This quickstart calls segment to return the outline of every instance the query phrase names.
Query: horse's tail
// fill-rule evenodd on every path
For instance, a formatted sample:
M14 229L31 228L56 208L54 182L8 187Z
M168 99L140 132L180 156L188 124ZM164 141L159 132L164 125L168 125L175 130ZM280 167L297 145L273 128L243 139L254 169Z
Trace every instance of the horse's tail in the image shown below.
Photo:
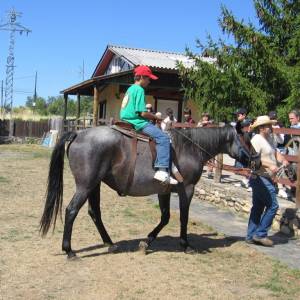
M60 212L60 217L62 214L63 190L63 176L64 162L65 148L65 144L68 140L70 143L76 138L77 134L73 132L64 133L57 143L52 153L49 169L47 189L46 196L46 201L43 214L40 223L40 231L42 236L46 235L52 223L53 223L54 230L58 212Z

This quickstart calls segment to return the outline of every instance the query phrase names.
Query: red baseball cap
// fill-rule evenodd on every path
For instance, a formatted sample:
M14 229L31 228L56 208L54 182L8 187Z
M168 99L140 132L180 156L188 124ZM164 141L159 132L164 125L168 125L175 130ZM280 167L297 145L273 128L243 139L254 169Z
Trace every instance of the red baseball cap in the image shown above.
M141 66L137 66L134 70L134 74L137 76L146 76L154 80L156 80L159 78L153 74L151 70L148 66L140 65Z

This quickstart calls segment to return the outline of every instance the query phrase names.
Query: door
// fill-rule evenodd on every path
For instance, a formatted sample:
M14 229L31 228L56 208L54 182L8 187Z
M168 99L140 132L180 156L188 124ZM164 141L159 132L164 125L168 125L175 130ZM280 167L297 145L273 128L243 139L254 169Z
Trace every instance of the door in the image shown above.
M165 118L166 116L166 109L169 108L173 109L174 115L174 117L178 120L180 120L179 115L179 101L175 100L171 100L159 99L157 101L157 112L161 112L162 113L162 117Z

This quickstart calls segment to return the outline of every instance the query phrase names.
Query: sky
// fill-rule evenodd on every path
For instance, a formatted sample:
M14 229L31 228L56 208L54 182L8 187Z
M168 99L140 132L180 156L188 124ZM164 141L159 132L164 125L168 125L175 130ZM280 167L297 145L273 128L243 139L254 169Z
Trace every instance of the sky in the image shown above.
M199 39L204 42L208 33L215 39L222 37L226 39L231 37L223 36L218 23L222 4L232 11L239 20L257 22L252 0L154 0L150 1L130 0L99 1L95 0L46 0L42 1L24 0L0 0L0 25L8 22L6 14L12 8L23 14L17 21L32 31L28 36L16 34L15 49L14 100L13 106L24 105L27 97L33 95L35 71L37 74L37 95L46 98L50 96L58 96L61 90L81 82L83 78L82 70L84 60L84 80L90 78L107 45L111 44L131 47L178 52L183 53L186 46L196 51L195 40ZM9 41L9 32L0 30L0 89L2 79L5 85L6 60L8 55Z

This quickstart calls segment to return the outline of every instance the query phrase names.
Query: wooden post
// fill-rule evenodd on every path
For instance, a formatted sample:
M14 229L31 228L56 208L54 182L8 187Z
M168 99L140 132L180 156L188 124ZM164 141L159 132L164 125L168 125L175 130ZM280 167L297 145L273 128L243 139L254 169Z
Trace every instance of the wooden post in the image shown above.
M223 154L221 153L216 156L216 167L214 176L214 180L216 183L220 183L221 181L222 172L223 162Z
M300 151L298 155L297 173L296 192L296 208L300 208Z
M79 127L80 123L80 119L79 121L80 117L80 95L81 94L77 93L77 129L81 129Z
M67 108L68 98L68 94L64 94L64 121L66 121L67 115Z
M63 124L63 132L68 131L69 131L69 128L67 128L67 110L68 98L68 94L64 94L64 109Z
M98 115L99 99L99 90L97 86L94 86L94 94L93 111L93 125L94 127L98 125L97 122L98 124Z

